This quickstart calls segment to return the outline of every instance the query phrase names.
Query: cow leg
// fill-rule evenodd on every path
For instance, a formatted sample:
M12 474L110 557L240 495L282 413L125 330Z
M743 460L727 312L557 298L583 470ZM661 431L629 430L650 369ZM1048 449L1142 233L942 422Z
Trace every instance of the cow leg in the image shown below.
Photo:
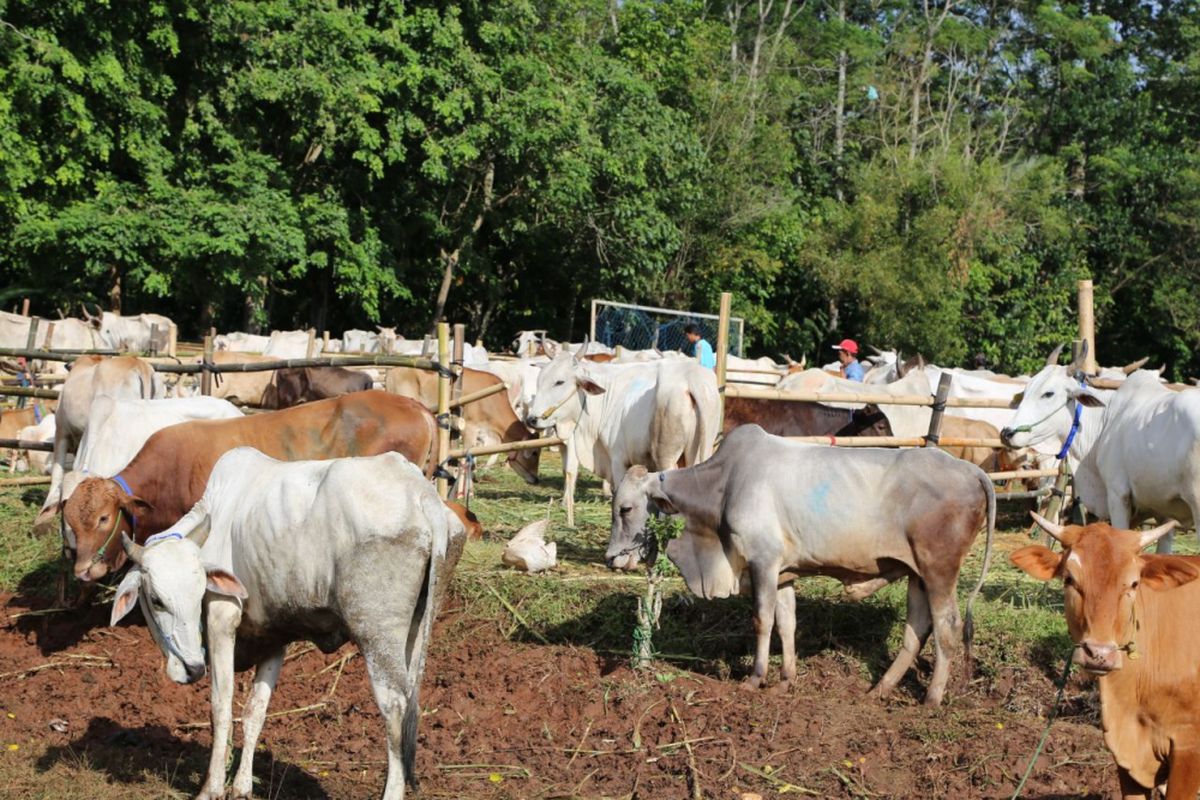
M278 648L257 664L252 692L243 710L243 741L242 756L232 784L232 797L236 800L247 800L253 795L253 757L272 693L282 668L285 652L284 648Z
M768 670L771 635L778 601L778 582L780 569L777 561L766 565L758 564L751 566L751 571L755 609L754 626L756 637L756 648L753 672L747 681L752 688L758 688L764 683Z
M1151 800L1153 793L1153 787L1149 788L1143 787L1132 778L1126 770L1118 766L1117 771L1119 780L1120 792L1120 797L1124 800Z
M961 639L962 626L957 607L956 587L953 581L948 587L927 581L928 595L933 625L935 652L935 666L925 700L925 705L936 706L941 704L950 673L950 658Z
M1166 800L1194 800L1200 790L1200 750L1194 749L1181 750L1176 743L1172 748L1170 756L1170 765L1167 783Z
M211 692L212 747L207 778L195 800L218 800L224 797L227 756L232 723L232 710L234 690L234 652L237 626L242 616L238 600L220 597L207 600L207 630Z
M563 498L566 509L568 527L575 527L575 509L574 500L576 480L579 468L578 459L573 445L569 439L567 443L560 450L563 460L564 488L564 494Z
M782 643L782 659L781 682L784 688L796 678L796 647L795 642L796 620L796 603L794 583L789 583L776 591L775 622Z
M927 640L932 629L932 621L928 597L922 580L917 575L909 575L907 594L907 613L902 645L893 662L880 680L870 692L880 699L888 696L907 672Z

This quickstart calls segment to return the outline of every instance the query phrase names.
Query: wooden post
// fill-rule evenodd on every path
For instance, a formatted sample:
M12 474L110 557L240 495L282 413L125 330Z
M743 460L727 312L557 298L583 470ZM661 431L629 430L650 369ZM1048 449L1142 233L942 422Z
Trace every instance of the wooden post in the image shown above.
M925 447L938 447L943 421L945 406L949 393L953 375L946 369L941 375L935 396L928 432L925 438Z
M21 311L21 316L28 317L30 308L30 298L23 298L22 302Z
M1062 513L1067 488L1071 478L1068 459L1064 458L1060 463L1057 477L1043 516L1053 523L1058 524ZM1054 539L1047 534L1043 538L1044 544L1049 547L1053 547ZM1031 534L1037 528L1036 524L1031 530Z
M438 442L437 459L439 466L446 459L450 451L450 428L448 423L451 387L451 380L442 372L438 374L438 405L437 409L438 431ZM447 322L439 322L437 326L438 346L438 363L443 369L450 365L449 326ZM437 489L439 496L446 497L448 484L446 477L437 477Z
M1079 338L1087 342L1088 349L1084 363L1084 371L1089 374L1095 374L1097 370L1097 362L1095 341L1093 280L1088 279L1078 281L1078 302Z
M455 374L452 384L451 392L452 404L461 399L463 392L463 364L465 352L465 325L457 322L453 327L452 368ZM462 497L468 490L467 484L471 479L467 465L463 463L458 472L458 476L451 490L456 497ZM462 424L455 424L451 430L451 440L458 444L463 438ZM458 418L461 422L462 409L457 407Z
M213 352L213 335L211 331L205 335L203 343L203 364L206 366L212 364ZM213 374L208 370L201 371L200 384L201 395L210 396L212 388L212 380Z
M716 372L719 400L718 433L724 429L724 397L726 382L729 324L732 294L728 292L722 292L720 298L718 330L717 335Z
M40 320L37 316L30 319L26 347L30 350L36 349L37 343L37 337ZM28 386L33 386L34 371L29 360L22 358L18 360L18 364L23 368L25 380ZM26 398L20 397L17 402L17 408L24 408L27 403ZM28 302L26 299L26 311Z
M149 354L156 357L159 353L157 344L159 335L159 326L155 323L151 324L150 335Z
M177 345L178 331L177 326L171 322L168 332L167 355L173 358L177 358Z
M316 344L316 333L315 328L310 328L308 331L308 335L306 347L306 358L314 358L314 351Z
M329 350L330 332L324 329L322 337L322 355Z
M596 328L597 306L597 300L593 299L591 302L591 313L589 331L589 341L596 341Z

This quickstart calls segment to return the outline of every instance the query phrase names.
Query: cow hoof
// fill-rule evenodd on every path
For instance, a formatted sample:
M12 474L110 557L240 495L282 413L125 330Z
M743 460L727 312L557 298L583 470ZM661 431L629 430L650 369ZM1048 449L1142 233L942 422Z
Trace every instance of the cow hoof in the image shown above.
M754 689L756 690L762 688L765 682L765 676L750 675L744 682L744 686L750 689Z

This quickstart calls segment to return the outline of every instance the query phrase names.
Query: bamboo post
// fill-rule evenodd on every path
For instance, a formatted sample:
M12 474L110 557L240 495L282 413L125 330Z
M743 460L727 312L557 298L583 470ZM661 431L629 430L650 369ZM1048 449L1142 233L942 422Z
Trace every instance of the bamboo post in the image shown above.
M719 403L718 432L724 430L724 406L726 383L729 320L732 296L730 292L722 292L720 298L718 330L717 337L716 370Z
M48 350L53 350L53 341L55 330L55 323L51 321L48 325L44 342L44 347Z
M40 320L39 318L33 316L30 320L26 345L27 349L32 349L36 348L37 342L37 336ZM32 386L33 384L34 373L27 359L22 359L18 362L24 371L24 378L27 385ZM22 395L17 402L18 409L25 407L27 403L26 398Z
M948 370L942 372L937 389L933 405L928 432L925 438L925 447L937 447L939 443L945 408L952 380L952 374Z
M1057 477L1043 516L1053 523L1059 524L1067 488L1071 476L1067 457L1060 461ZM1043 539L1046 546L1053 547L1053 538L1046 534ZM1036 530L1036 525L1030 531Z
M207 367L212 364L213 354L213 335L210 333L205 335L203 343L203 365ZM201 394L205 396L210 396L212 388L212 372L206 368L201 372L200 385Z
M159 354L157 343L159 334L159 327L156 323L152 323L150 331L149 348L149 355L156 356Z
M1089 279L1078 280L1078 304L1079 338L1087 343L1088 348L1084 363L1084 371L1089 374L1095 374L1097 370L1097 363L1095 342L1093 281Z
M589 331L589 341L596 341L596 328L597 306L597 300L593 299L591 302L591 311Z
M168 332L167 355L172 358L177 358L177 347L178 331L177 326L173 323L171 323Z
M316 344L316 333L315 328L310 328L307 333L308 333L306 348L306 358L314 358L314 351Z
M28 317L30 309L30 299L27 297L22 300L21 312L21 316Z
M451 368L454 373L451 389L451 405L461 399L463 391L463 364L465 349L465 325L457 322L453 327L452 352ZM470 481L468 470L468 465L459 465L458 478L450 490L457 498L467 491L466 483ZM458 444L463 438L462 426L455 424L451 430L451 441ZM459 409L458 414L464 413Z
M328 352L329 347L330 337L330 332L324 329L322 337L322 353Z
M438 432L438 464L442 465L447 458L450 450L450 428L448 422L450 407L451 380L443 373L439 372L438 381L438 405L437 410ZM438 363L444 367L450 363L449 332L449 323L439 322L437 326L438 348ZM437 477L437 489L439 496L446 497L448 485L446 477Z

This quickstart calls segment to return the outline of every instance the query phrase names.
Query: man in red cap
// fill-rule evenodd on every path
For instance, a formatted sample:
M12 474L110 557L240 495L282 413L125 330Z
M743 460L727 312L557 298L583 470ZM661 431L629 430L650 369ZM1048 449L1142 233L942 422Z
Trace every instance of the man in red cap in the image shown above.
M857 343L851 339L845 339L833 348L837 351L843 377L853 381L862 382L864 378L864 371L857 359L858 347Z

